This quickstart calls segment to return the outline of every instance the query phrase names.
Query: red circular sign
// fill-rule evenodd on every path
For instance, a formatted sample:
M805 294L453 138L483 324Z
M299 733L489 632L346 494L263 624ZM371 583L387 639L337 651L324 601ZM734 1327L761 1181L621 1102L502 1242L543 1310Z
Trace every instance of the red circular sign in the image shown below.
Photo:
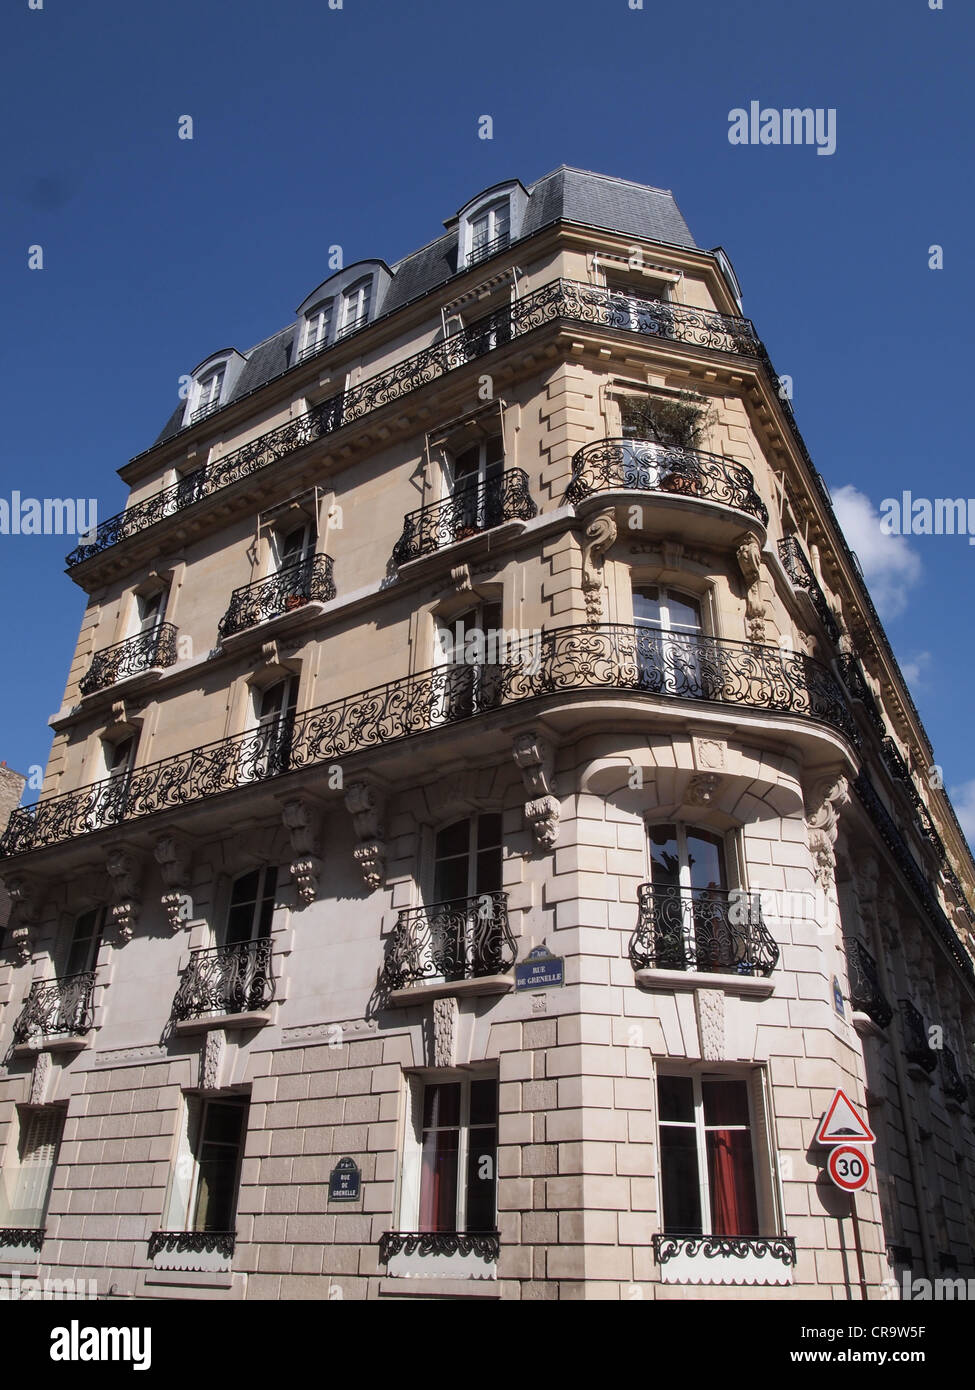
M854 1192L864 1187L870 1178L870 1162L865 1152L850 1145L840 1145L832 1149L827 1164L827 1171L834 1184L845 1191Z

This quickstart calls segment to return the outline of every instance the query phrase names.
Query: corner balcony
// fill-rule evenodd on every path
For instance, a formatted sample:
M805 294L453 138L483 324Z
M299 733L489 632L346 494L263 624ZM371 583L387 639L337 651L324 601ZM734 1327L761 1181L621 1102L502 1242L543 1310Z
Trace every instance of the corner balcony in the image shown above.
M35 1050L42 1048L78 1049L84 1046L83 1039L92 1028L95 971L88 971L58 979L33 983L21 1011L13 1025L13 1042L16 1049Z
M751 322L715 311L621 295L599 287L559 278L521 297L509 307L485 317L248 442L180 479L177 483L99 523L93 540L79 545L65 558L69 571L126 540L294 454L321 439L424 388L492 352L547 325L563 322L668 340L711 351L757 358L775 383L777 378ZM788 418L792 418L787 402L782 402Z
M753 477L749 470L737 462L708 453L636 439L605 439L586 444L572 459L572 478L565 492L566 501L576 505L593 495L622 492L657 493L718 504L751 516L767 527L769 513L755 490Z
M537 507L530 494L527 474L521 469L509 469L499 476L474 485L459 484L450 497L440 502L426 505L407 514L402 534L393 551L393 559L398 566L436 552L459 541L478 535L512 521L528 521L537 515Z
M399 911L381 978L394 1003L411 1004L440 994L461 993L499 993L508 991L512 983L507 974L514 964L517 952L508 921L507 894L499 891Z
M867 948L856 938L849 940L847 948L847 961L850 991L850 1000L854 1013L854 1024L859 1032L873 1031L868 1020L879 1030L887 1027L893 1016L893 1010L882 990L877 962Z
M129 677L163 670L175 664L177 657L177 630L173 624L163 623L153 630L140 634L95 653L88 671L79 683L81 694L87 695L106 689Z
M601 709L620 699L628 702L629 719L641 720L648 699L655 713L671 715L687 702L725 712L733 709L765 721L785 718L790 740L829 738L833 755L839 738L844 749L856 749L859 737L839 683L822 664L797 652L710 636L681 636L623 624L565 626L511 644L492 665L442 665L327 703L297 715L284 732L272 738L260 730L218 741L133 769L125 778L106 779L14 810L0 841L0 858L9 858L226 794L284 775L297 774L343 758L434 734L444 739L449 728L466 720L529 706L540 706L555 723L591 725L593 714L575 709L596 691ZM399 758L401 775L408 775L407 759Z
M319 554L280 570L274 575L233 590L228 608L218 626L218 635L221 640L276 617L301 609L311 602L324 603L336 598L336 590L333 575L334 563L329 555Z
M182 973L171 1011L171 1021L176 1032L193 1032L213 1026L259 1027L270 1021L269 1009L275 993L271 962L272 950L269 937L254 941L194 951L189 963Z
M780 949L763 921L759 899L741 890L685 889L643 883L638 887L638 922L629 945L629 956L639 984L661 984L663 971L668 986L673 987L671 972L768 979L779 961ZM704 982L688 978L685 988Z

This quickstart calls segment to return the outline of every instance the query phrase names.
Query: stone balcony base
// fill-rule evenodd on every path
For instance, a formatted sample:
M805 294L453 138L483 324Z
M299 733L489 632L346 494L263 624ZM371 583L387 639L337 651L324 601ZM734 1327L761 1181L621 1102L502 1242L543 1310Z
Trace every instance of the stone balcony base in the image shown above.
M775 982L769 978L733 974L691 971L679 971L648 968L635 971L636 983L645 989L688 991L699 989L717 989L725 992L761 998L771 996L775 990Z
M391 991L388 1002L397 1008L423 1004L437 998L448 996L463 997L494 994L499 995L509 992L513 986L513 976L502 974L448 982L437 982L421 983Z

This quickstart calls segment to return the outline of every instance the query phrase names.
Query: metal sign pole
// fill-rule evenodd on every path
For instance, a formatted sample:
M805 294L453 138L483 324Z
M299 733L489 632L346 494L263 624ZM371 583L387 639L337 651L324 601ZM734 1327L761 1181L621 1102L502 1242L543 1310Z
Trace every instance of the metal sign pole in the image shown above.
M867 1288L856 1202L855 1192L850 1192L850 1209L852 1221L853 1235L857 1258L858 1271L862 1301L867 1301Z

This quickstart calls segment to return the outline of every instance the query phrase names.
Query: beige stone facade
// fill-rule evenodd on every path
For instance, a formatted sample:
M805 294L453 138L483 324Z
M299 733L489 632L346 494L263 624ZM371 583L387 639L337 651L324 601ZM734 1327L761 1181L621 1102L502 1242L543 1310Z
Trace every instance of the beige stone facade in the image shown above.
M473 200L442 241L461 258L451 274L389 310L373 298L365 323L307 353L308 321L299 320L289 366L175 430L124 468L130 508L72 557L71 574L89 596L40 803L14 817L0 847L15 909L0 968L1 1268L94 1279L103 1293L121 1297L630 1299L859 1297L860 1281L848 1199L829 1183L815 1129L836 1087L843 1087L877 1132L872 1177L856 1199L867 1295L882 1298L900 1273L975 1276L973 865L917 714L723 255L591 215L529 221L540 188L512 184ZM564 984L516 989L514 967L540 946L564 962ZM476 232L507 203L511 226L465 267ZM329 1192L338 1160L354 1159L362 1185L350 1201ZM497 1081L496 1152L475 1112ZM697 882L699 846L711 847L721 878ZM459 1118L437 1129L431 1096ZM622 184L620 198L665 199ZM409 257L372 290L408 274Z

